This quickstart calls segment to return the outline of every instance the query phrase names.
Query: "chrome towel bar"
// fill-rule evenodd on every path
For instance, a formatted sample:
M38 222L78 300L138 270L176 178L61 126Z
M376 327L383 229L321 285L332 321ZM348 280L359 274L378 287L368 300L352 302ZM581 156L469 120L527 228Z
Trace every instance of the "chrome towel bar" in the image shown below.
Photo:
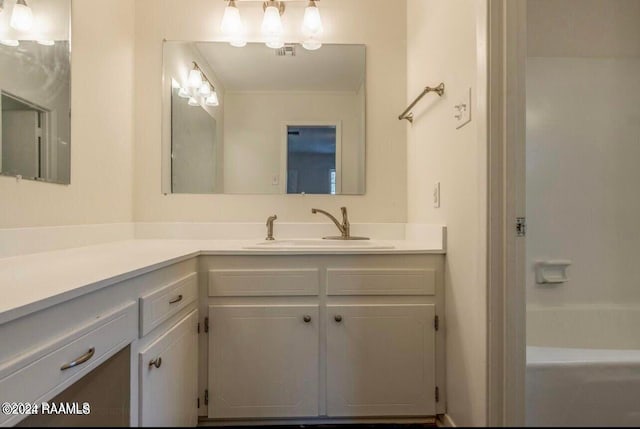
M426 87L424 90L404 112L399 116L399 120L406 120L413 124L414 119L414 115L411 111L415 106L423 97L429 93L434 92L438 94L441 98L445 92L445 83L441 83L435 88L430 87Z

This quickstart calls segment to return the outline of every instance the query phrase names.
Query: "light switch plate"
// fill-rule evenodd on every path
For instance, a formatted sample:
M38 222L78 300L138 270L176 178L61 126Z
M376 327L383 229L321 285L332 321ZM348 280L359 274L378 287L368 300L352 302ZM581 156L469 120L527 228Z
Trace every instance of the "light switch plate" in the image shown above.
M433 207L436 208L440 208L440 182L436 182L434 186L433 193Z
M472 102L472 90L470 87L464 94L460 96L454 106L454 118L456 126L456 129L460 129L466 125L471 122L472 118L471 114Z

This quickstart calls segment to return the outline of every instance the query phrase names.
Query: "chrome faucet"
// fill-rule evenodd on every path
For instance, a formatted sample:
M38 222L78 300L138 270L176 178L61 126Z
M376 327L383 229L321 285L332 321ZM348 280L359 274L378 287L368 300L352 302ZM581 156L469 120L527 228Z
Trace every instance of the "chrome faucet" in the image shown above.
M313 214L319 213L324 215L331 219L337 227L341 233L341 237L325 237L325 239L330 240L368 240L368 238L360 237L352 237L350 233L350 226L347 209L346 207L342 207L341 211L343 219L341 223L332 215L324 210L316 209L311 210Z
M274 222L278 219L276 214L272 216L268 217L266 224L267 228L267 236L265 240L269 241L273 241L275 240L274 235Z
M350 224L348 218L347 208L342 206L341 210L343 218L343 220L341 224L334 216L327 212L323 210L317 209L312 209L312 214L320 213L326 216L333 221L341 233L341 239L345 239L345 240L350 238Z

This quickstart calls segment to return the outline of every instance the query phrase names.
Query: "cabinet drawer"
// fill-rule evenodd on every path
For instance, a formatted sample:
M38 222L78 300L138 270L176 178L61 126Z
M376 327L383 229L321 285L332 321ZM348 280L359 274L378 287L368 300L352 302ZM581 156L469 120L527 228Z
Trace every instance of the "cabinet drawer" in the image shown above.
M193 273L150 294L140 298L140 337L144 336L150 332L159 325L191 304L197 299L197 273Z
M436 269L412 269L404 268L400 269L390 268L362 269L354 268L328 268L327 273L327 295L410 295L414 296L435 295L436 285Z
M83 326L71 334L56 340L50 344L27 355L0 367L0 403L9 402L23 402L36 403L49 400L81 378L134 340L136 335L137 315L135 301L109 314ZM15 424L25 416L0 415L0 425L8 425Z
M319 294L319 269L248 269L244 270L209 270L209 296L215 297L228 296L314 296Z

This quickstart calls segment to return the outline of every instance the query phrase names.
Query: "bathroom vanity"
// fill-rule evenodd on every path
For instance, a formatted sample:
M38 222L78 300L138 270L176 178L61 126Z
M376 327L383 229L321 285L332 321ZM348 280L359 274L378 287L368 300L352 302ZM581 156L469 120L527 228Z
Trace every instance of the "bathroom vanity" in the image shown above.
M0 260L0 283L6 299L0 312L0 402L37 403L50 400L124 348L131 346L130 385L130 421L133 426L181 425L194 427L200 420L257 422L274 419L300 423L365 418L387 421L408 418L425 419L444 412L443 252L408 243L395 244L393 249L248 250L256 242L138 240ZM2 414L0 423L7 427L18 423L24 416Z

